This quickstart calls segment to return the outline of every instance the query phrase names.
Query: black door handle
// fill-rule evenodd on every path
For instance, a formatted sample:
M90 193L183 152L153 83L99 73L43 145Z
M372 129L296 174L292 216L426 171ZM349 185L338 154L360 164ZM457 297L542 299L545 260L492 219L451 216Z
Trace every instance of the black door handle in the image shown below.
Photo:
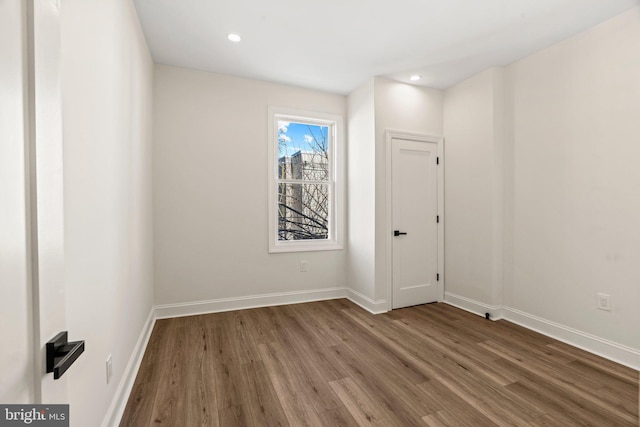
M396 237L402 235L407 235L407 233L405 232L401 232L398 230L394 230L394 236Z
M54 380L59 379L84 351L85 347L85 341L68 342L68 331L63 331L58 334L46 344L46 373L54 372Z

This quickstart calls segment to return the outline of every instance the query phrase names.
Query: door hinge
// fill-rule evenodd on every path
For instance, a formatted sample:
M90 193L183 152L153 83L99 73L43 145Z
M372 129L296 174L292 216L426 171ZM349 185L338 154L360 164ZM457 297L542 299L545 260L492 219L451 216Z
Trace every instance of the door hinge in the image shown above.
M436 277L437 275L436 280L439 281L440 277L439 273L438 272L437 274Z
M436 220L437 223L439 223L439 215L437 215Z
M439 165L439 157L436 157L436 164Z

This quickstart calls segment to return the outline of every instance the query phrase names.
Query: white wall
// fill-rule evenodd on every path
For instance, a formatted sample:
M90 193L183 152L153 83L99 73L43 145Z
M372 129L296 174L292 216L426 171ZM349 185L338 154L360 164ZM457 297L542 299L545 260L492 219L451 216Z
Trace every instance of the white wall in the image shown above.
M121 382L126 368L153 305L152 269L151 130L152 62L131 1L65 0L62 4L62 59L64 147L65 243L67 321L71 339L85 339L86 350L66 374L72 422L75 426L100 426ZM113 379L106 384L105 361L110 353L113 360Z
M637 117L640 106L640 8L636 8L585 32L506 67L486 71L445 91L446 223L446 291L464 299L452 300L475 311L494 307L508 318L632 366L640 366L640 337L636 325L640 324L640 230L637 223L640 213L640 171L637 160L640 156L640 122ZM612 311L596 310L596 293L611 294Z
M386 159L386 130L393 130L442 136L443 128L442 91L376 77L366 82L348 96L349 125L348 180L349 231L348 248L348 286L359 294L354 299L373 311L386 311L388 298L387 267L387 246L388 232L387 228Z
M506 195L507 220L505 253L511 253L505 286L505 304L519 310L636 349L640 349L640 227L637 222L640 217L640 119L640 8L636 8L570 39L513 64L506 69L508 123L506 140L510 146L505 181L511 182ZM596 292L611 294L612 312L596 310Z
M347 172L348 204L348 237L347 242L348 264L348 284L351 289L370 299L374 299L375 291L375 155L375 118L374 95L374 78L366 82L348 96L348 168Z
M375 134L376 168L375 183L376 189L375 212L376 247L375 252L375 300L385 300L389 297L387 293L387 240L392 238L387 229L386 160L386 130L388 129L439 136L443 136L443 92L439 90L402 83L378 77L374 79L375 117Z
M445 152L445 191L446 213L445 238L445 276L447 297L462 296L492 306L502 305L503 226L502 222L503 202L502 167L502 105L502 73L500 69L489 69L446 90L444 97L444 114Z
M155 303L171 304L340 287L346 286L345 250L296 253L268 254L267 185L267 109L269 105L346 115L346 97L293 87L156 64L154 92L154 179ZM300 260L308 260L308 271L302 274L299 270Z
M14 403L29 403L35 400L34 391L31 298L27 274L27 232L25 150L25 99L26 74L24 51L26 41L23 36L26 15L24 2L15 0L0 0L0 94L0 180L0 311L2 318L0 325L0 334L6 344L0 355L0 366L9 367L0 373L0 402L7 404Z
M227 299L275 293L313 290L347 286L360 295L350 295L365 304L382 303L387 296L386 256L385 131L391 129L442 136L442 91L400 83L380 78L372 79L346 97L257 81L160 65L155 67L154 128L155 302L161 305ZM266 195L267 106L274 105L345 115L347 108L349 113L348 134L348 204L347 251L268 254ZM309 260L309 273L299 273L300 260Z

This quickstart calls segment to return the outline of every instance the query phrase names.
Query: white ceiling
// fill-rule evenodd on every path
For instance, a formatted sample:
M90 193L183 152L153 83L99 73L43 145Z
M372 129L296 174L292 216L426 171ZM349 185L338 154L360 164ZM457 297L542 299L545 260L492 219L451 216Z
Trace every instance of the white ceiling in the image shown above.
M418 84L443 89L492 66L502 66L555 43L640 4L639 0L313 0L134 0L153 58L157 63L173 65L347 94L372 76L381 76L407 82L411 73L424 76ZM241 34L243 41L231 44L225 37L230 31Z

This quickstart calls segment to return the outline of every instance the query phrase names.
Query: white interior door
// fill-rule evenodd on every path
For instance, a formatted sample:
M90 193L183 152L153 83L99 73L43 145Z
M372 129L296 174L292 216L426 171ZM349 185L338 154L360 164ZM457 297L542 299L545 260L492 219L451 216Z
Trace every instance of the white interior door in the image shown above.
M63 184L62 167L63 155L59 65L60 47L59 1L17 0L0 0L0 292L0 332L7 346L0 356L6 375L0 375L0 402L7 404L67 403L66 376L54 381L52 373L46 374L45 344L59 332L66 330L64 267L63 212Z
M35 401L33 348L32 305L28 276L29 260L28 249L25 150L25 113L24 108L25 70L23 66L24 46L25 7L22 1L0 0L0 194L0 319L0 333L5 344L4 351L0 352L0 366L6 367L0 377L0 401L4 404L22 404L31 403Z
M437 224L438 202L437 143L394 138L391 140L392 162L392 212L393 240L392 307L397 308L432 302L439 300L441 292L437 279L438 253L438 235Z

